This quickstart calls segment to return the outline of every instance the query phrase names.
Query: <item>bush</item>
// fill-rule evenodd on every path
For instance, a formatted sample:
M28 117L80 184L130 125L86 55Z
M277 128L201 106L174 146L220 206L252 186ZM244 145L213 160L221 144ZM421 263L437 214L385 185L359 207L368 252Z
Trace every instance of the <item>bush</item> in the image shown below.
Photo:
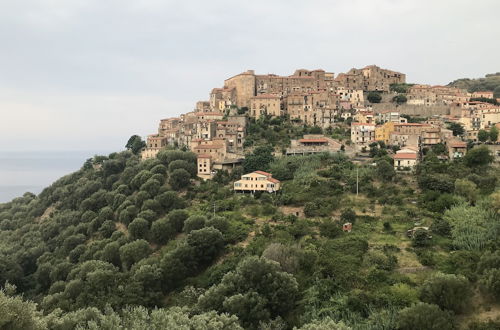
M191 231L200 229L204 227L207 220L208 219L204 216L200 215L193 215L188 218L184 223L183 230L183 232L188 233L192 232Z
M180 190L185 188L189 185L191 176L189 172L184 169L180 168L175 170L170 174L169 183L173 190Z
M450 310L460 314L468 305L472 294L469 282L465 277L452 274L445 274L439 273L426 280L422 286L420 297L422 301L432 304L435 304L444 309Z
M319 226L321 236L326 237L332 239L337 237L341 235L342 234L342 230L339 224L333 221L329 220L323 220Z
M128 229L129 233L133 239L136 239L147 238L149 230L149 222L146 220L142 218L136 218L129 224Z
M165 244L169 240L173 238L177 232L176 229L169 218L163 218L152 223L151 229L151 235L152 241L158 244Z
M380 93L378 92L369 92L367 96L368 101L371 103L380 103L382 99L382 97Z
M191 177L196 177L197 171L195 163L191 163L184 160L173 160L168 166L168 171L171 173L177 169L183 169L190 173Z
M341 213L341 220L342 222L346 222L355 223L356 217L356 213L351 209L343 209Z
M484 293L492 297L498 301L500 301L500 269L496 268L492 268L485 271L481 276L479 282L481 288Z
M404 309L399 312L398 329L401 330L455 330L454 321L451 312L442 311L438 306L424 303L419 303L415 305Z
M122 262L124 269L128 269L135 263L145 258L150 255L152 251L147 241L140 239L121 246L119 250L120 258Z
M185 220L189 217L187 211L183 210L173 210L167 216L169 220L177 232L181 232L183 228Z

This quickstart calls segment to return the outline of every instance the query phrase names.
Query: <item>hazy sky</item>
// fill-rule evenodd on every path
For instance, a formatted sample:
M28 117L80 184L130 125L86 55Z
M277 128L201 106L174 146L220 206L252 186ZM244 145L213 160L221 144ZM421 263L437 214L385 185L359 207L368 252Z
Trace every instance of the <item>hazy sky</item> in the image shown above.
M259 73L291 74L295 68L322 69L339 73L357 67L374 64L406 73L409 82L444 84L459 77L480 77L487 73L500 71L500 51L499 0L300 0L205 1L135 0L0 0L0 150L120 150L129 136L135 134L145 135L156 131L158 120L192 110L196 101L206 99L211 88L222 86L224 78L252 68Z

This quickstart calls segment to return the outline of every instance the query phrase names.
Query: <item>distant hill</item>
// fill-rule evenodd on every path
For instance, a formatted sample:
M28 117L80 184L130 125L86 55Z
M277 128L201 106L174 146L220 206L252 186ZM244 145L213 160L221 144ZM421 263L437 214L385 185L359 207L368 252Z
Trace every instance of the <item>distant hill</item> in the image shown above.
M448 86L466 89L470 92L481 91L481 90L490 91L494 91L494 95L496 98L500 98L500 72L491 74L487 74L484 78L480 78L474 79L466 78L458 79L454 81L449 83Z

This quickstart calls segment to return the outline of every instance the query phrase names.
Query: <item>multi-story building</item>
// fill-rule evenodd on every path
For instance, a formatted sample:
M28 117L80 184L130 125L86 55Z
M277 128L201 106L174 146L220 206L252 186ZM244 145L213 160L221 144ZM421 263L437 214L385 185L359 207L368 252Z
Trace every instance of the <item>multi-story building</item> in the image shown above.
M371 143L375 141L375 124L357 123L351 123L351 142L357 146L366 146Z
M337 95L331 92L323 90L324 91L319 91L303 93L294 92L286 95L283 99L283 103L284 113L288 114L291 120L298 121L305 124L316 126L328 127L333 123L336 112Z
M375 129L375 140L378 141L382 141L386 144L390 144L390 136L393 131L394 133L394 127L395 123L390 121L381 125L377 125Z
M210 108L215 111L223 111L229 108L234 105L236 106L236 87L230 87L228 88L215 88L211 90L210 97Z
M335 93L338 95L339 101L349 102L350 103L355 107L360 107L364 105L364 94L362 89L349 89L343 86L337 86L335 89Z
M410 170L414 168L417 164L418 162L418 153L406 152L404 153L397 153L393 156L394 162L394 166L395 170L401 171L402 170Z
M449 159L452 160L463 157L466 154L467 150L467 143L462 141L456 140L452 140L447 143L449 156Z
M359 89L365 91L380 91L389 92L391 84L398 84L407 82L405 74L398 72L381 68L375 65L371 65L360 69L352 69L346 73L339 74L335 80L341 86L343 86L348 89Z
M471 96L473 98L486 98L493 99L494 97L494 92L492 91L475 91L477 92L473 92Z
M382 124L389 122L395 123L396 124L403 123L407 123L407 119L401 116L399 112L391 111L383 111L376 114L376 122Z
M434 145L438 144L442 142L441 135L441 129L438 127L432 127L426 129L422 131L421 136L421 145L426 147L430 147Z
M152 134L152 135L147 136L146 147L141 153L141 158L143 159L152 158L156 157L156 156L161 149L167 145L167 138L158 134Z
M250 98L250 103L249 114L250 116L258 119L262 116L266 116L267 115L276 117L282 115L282 111L281 98L278 94L260 94Z
M266 191L270 193L280 190L280 181L274 178L272 178L272 174L262 171L255 171L248 174L242 175L241 179L235 182L234 183L234 192L247 192L254 193L258 191Z
M428 124L414 123L398 123L400 124L395 124L394 127L395 132L406 134L410 134L421 135L422 132L427 129L431 128L432 126Z
M407 104L414 105L423 105L427 106L442 105L455 105L462 106L469 101L469 95L466 90L453 87L443 86L419 85L414 85L408 89L407 98Z
M303 93L324 90L330 90L333 92L335 84L333 73L326 72L323 70L314 70L312 71L301 69L296 71L292 76L281 76L273 74L261 75L256 75L252 69L225 80L224 85L226 89L235 88L235 104L239 107L250 107L251 98L260 94L275 94L279 96L284 96L293 92Z
M373 112L371 111L362 110L358 110L355 114L354 116L354 120L359 123L370 123L370 124L375 122L374 118L375 116Z

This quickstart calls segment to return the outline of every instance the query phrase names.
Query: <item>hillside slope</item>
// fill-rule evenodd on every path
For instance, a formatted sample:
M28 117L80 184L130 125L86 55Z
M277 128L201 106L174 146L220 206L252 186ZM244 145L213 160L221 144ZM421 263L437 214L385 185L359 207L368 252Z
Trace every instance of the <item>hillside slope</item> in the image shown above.
M414 174L393 172L385 147L380 146L373 152L375 165L355 165L341 153L274 158L271 148L256 148L251 165L270 172L284 184L279 194L240 195L232 193L231 184L243 171L218 174L213 181L202 182L196 179L195 154L175 150L162 150L157 158L144 161L129 151L96 157L86 162L80 170L60 179L37 196L28 194L0 206L0 282L6 289L0 293L0 328L70 329L78 326L85 329L142 328L155 329L189 327L193 329L397 329L452 329L456 327L478 329L497 326L500 275L499 230L500 194L498 190L499 172L483 148L477 147L462 160L443 164L430 152ZM421 229L408 238L407 231L415 227L431 227L432 232ZM354 223L352 232L341 231L344 222ZM357 176L360 195L355 194Z
M470 92L481 91L494 91L494 98L500 98L500 72L492 74L488 74L483 78L472 79L468 78L464 78L455 80L447 85L449 86L455 87L459 88L466 89Z

